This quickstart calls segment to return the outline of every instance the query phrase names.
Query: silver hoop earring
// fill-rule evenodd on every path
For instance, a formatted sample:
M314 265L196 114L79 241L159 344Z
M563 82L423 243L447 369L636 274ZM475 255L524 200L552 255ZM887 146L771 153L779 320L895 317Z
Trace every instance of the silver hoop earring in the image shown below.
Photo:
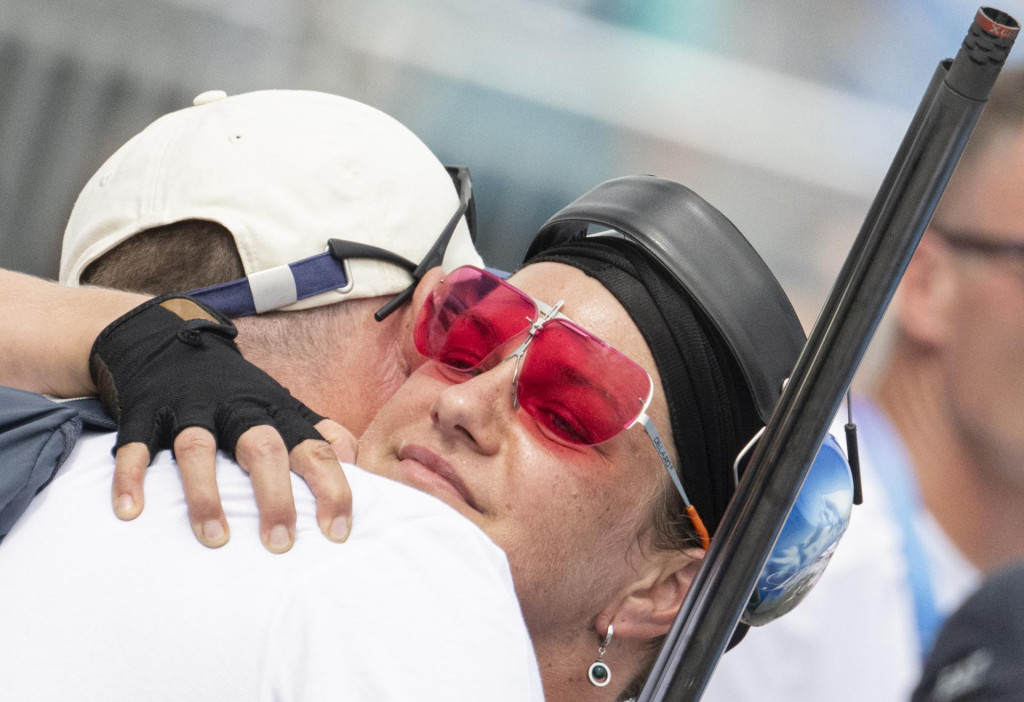
M613 636L613 626L609 624L607 632L602 644L598 648L599 655L596 661L589 666L588 673L588 678L592 685L599 687L603 687L609 684L611 677L611 671L607 664L603 662L603 657L610 642Z

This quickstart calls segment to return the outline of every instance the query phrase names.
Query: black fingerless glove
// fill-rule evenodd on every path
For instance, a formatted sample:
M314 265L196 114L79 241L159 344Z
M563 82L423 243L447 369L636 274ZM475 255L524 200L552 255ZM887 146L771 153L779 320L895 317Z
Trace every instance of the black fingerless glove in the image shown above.
M217 311L193 299L179 295L165 295L143 303L106 327L95 341L90 356L90 371L106 410L118 421L119 432L116 447L136 441L146 444L152 461L158 450L172 447L175 435L189 426L200 426L210 431L216 438L219 448L232 455L239 436L251 427L265 424L275 427L289 450L305 439L322 439L313 426L323 418L292 397L288 390L243 358L233 340L238 332L229 319Z

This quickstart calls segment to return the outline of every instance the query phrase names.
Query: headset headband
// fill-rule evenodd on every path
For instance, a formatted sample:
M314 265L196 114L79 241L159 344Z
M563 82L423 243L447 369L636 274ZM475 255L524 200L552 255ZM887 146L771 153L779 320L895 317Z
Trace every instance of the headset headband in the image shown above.
M673 276L714 325L731 350L751 390L759 416L766 422L805 343L804 331L784 291L761 258L727 217L680 183L651 176L628 176L603 182L557 213L543 225L530 247L525 260L559 243L585 237L591 223L613 229L646 250Z

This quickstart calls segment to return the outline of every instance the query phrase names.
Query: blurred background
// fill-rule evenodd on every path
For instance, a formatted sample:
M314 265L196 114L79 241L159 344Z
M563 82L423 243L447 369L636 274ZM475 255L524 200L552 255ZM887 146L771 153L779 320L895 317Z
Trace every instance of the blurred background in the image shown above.
M196 94L212 88L234 93L265 88L310 88L355 98L390 113L416 132L445 163L471 166L484 256L490 265L514 268L535 230L555 211L605 178L648 172L684 182L718 207L747 235L792 295L806 326L812 324L937 64L955 54L979 5L975 0L434 0L0 0L0 266L55 278L63 228L78 190L109 154L159 115L189 105ZM1006 0L997 8L1024 19L1024 0Z

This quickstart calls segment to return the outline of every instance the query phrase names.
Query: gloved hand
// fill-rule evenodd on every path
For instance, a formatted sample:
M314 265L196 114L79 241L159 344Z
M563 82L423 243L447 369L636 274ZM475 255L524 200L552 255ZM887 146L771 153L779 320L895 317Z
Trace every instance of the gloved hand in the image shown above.
M265 372L243 359L234 341L237 331L228 318L202 303L181 295L166 295L143 303L106 327L93 344L89 368L105 408L118 422L113 502L116 514L123 519L132 519L142 511L144 471L159 449L174 448L194 533L201 542L214 548L228 541L228 528L216 485L215 448L237 456L239 465L251 475L260 515L260 531L265 547L274 552L288 551L294 539L296 517L288 469L304 478L317 499L317 518L323 533L336 542L346 540L351 526L351 495L338 459L354 460L355 440L343 427L312 412Z
M116 448L136 440L145 444L152 460L158 450L172 447L174 437L186 427L199 426L214 434L219 448L232 455L239 436L253 426L268 424L276 426L289 451L304 439L323 439L313 426L323 418L292 397L290 393L262 370L244 360L233 340L238 332L230 320L214 309L184 296L165 295L143 303L106 327L94 343L90 357L90 371L106 410L119 422Z

